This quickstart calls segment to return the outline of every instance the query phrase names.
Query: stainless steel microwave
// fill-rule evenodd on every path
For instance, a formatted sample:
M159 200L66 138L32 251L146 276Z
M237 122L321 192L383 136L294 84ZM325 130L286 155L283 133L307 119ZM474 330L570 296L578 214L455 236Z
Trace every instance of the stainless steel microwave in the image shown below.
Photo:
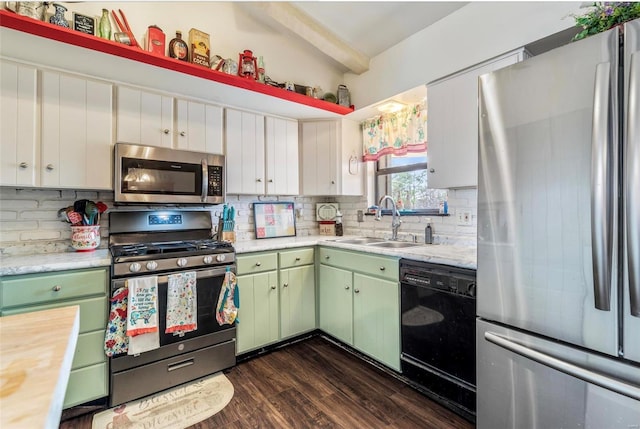
M116 143L115 148L115 168L114 172L115 182L115 203L164 204L224 204L225 194L225 159L223 155L215 155L206 153L123 143Z

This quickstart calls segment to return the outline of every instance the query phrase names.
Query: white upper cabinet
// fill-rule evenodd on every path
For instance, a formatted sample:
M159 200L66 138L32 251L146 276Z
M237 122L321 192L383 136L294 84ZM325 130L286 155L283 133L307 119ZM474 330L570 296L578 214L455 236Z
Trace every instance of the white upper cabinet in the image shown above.
M130 87L119 86L117 92L117 141L122 142L188 150L219 154L223 154L222 133L223 110L221 107L207 104L192 100L176 99L170 96Z
M301 148L302 152L301 160L302 195L362 195L364 190L363 171L361 162L362 140L358 123L346 119L336 120L300 121Z
M230 109L226 109L226 134L225 143L227 185L225 190L229 194L242 194L263 195L265 191L265 147L264 116L247 112Z
M112 189L113 183L112 177L113 113L112 98L113 90L111 84L48 71L42 71L42 162L41 185L45 187L102 189Z
M267 117L265 126L266 134L266 195L299 195L299 172L298 125L297 121L270 117Z
M427 87L428 135L428 188L444 188L477 187L478 161L478 79L480 75L505 67L525 59L526 51L520 49L430 84Z
M37 70L33 67L0 60L0 185L9 186L13 185L34 186L39 183L39 148L37 138Z
M189 100L177 99L176 102L176 147L182 149L217 154L223 154L223 110L220 106L211 105Z

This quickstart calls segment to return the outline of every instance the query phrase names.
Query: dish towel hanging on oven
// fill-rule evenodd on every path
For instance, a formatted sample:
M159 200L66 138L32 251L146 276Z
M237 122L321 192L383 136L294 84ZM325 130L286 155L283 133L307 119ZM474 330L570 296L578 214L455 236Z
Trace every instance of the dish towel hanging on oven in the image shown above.
M129 292L127 310L127 335L130 337L128 354L133 355L159 348L159 338L158 319L157 315L158 289L157 276L135 278L127 280L127 285Z
M196 275L196 271L192 271L168 275L168 282L166 318L166 328L165 333L186 333L197 329L197 304Z
M238 310L240 306L239 299L239 290L237 286L237 282L236 275L227 267L220 293L217 306L216 317L219 325L229 324L233 324L237 319Z
M125 353L128 351L128 346L129 340L126 334L127 312L127 300L128 288L124 286L117 289L113 294L110 300L111 304L107 329L105 333L105 342L104 346L105 354L110 357L114 355Z

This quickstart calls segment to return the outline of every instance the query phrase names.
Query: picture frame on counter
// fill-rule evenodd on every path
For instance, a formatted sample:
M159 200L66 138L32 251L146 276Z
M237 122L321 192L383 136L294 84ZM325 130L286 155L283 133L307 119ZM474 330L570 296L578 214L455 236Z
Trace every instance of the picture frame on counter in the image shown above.
M296 230L294 208L294 202L253 202L255 233L256 239L296 236Z
M73 29L80 32L85 34L96 35L96 19L92 17L75 12L73 12Z

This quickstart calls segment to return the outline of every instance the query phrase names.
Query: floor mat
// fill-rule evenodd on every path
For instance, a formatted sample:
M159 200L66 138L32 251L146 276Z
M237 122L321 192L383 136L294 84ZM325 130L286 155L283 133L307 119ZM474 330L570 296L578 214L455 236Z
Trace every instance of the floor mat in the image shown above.
M234 392L233 385L222 372L134 401L113 408L94 415L91 429L145 428L164 429L182 429L209 418L224 408L232 399Z

